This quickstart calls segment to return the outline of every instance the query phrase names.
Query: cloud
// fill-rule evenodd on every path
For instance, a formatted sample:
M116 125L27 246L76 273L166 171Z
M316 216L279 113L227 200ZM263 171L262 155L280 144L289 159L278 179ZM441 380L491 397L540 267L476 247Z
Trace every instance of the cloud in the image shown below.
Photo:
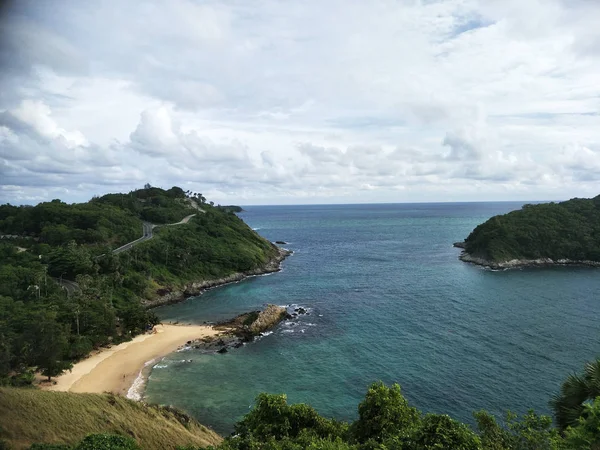
M600 3L581 0L508 0L504 1L444 0L429 2L317 2L285 3L263 0L252 4L189 0L130 2L75 2L59 0L51 4L26 0L16 3L0 25L0 201L29 202L61 195L78 201L109 190L130 189L147 182L168 187L174 184L215 195L215 201L255 203L512 199L528 199L595 195L600 143L600 111L596 78L600 71L599 32L594 22L600 14Z
M134 149L143 155L154 156L167 156L177 150L180 138L175 134L169 113L165 108L162 107L156 110L147 110L142 112L140 121L134 132L130 134L131 145Z

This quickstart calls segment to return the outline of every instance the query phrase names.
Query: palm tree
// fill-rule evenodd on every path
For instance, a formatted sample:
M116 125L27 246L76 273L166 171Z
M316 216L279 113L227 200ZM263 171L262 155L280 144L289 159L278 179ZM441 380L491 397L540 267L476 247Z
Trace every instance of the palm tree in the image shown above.
M559 394L554 396L550 402L550 407L552 408L558 428L563 432L569 425L575 425L578 419L582 414L584 410L584 404L589 401L593 401L596 397L600 396L600 358L595 361L588 363L585 366L583 374L571 374L562 384Z

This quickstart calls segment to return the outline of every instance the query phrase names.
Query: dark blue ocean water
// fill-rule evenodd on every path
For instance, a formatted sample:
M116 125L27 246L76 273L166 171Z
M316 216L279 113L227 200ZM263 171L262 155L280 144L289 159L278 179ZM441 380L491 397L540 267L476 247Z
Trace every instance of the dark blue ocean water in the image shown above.
M491 216L520 208L521 203L447 203L443 204L411 204L250 207L240 216L268 240L284 240L295 253L285 261L282 273L254 278L155 311L163 319L194 323L221 320L272 302L280 305L297 304L308 308L311 314L279 326L272 335L223 355L203 355L193 350L170 355L153 369L146 390L147 401L177 405L220 433L229 433L260 392L286 393L290 402L308 402L324 415L352 420L369 384L377 380L400 384L406 397L421 410L448 414L471 423L472 412L483 408L501 416L509 409L522 414L530 407L547 414L549 399L569 372L580 370L584 362L600 355L600 270L587 268L534 269L493 272L460 262L453 242L464 239L473 228Z

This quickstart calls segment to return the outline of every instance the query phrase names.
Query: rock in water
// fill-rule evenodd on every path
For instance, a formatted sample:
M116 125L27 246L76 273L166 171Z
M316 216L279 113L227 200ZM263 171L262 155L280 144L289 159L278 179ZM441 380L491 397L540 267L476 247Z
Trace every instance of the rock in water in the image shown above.
M256 335L273 327L286 317L288 311L283 307L271 304L267 306L264 310L259 313L258 316L250 326L249 328L252 334Z

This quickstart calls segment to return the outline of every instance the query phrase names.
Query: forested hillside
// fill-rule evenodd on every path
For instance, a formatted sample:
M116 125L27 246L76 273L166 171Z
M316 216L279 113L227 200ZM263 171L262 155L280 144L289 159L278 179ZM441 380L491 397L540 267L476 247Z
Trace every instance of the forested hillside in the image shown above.
M208 203L202 195L185 192L176 186L168 190L148 186L126 194L109 194L81 204L68 204L55 200L34 206L0 205L0 347L0 384L29 384L32 379L32 369L38 368L49 377L56 375L96 347L129 339L157 321L153 313L142 308L141 300L154 298L158 292L180 287L191 281L207 280L258 268L277 254L277 249L253 231L230 210ZM115 255L113 249L153 232L153 237ZM174 224L192 215L187 223ZM151 224L159 226L150 231Z
M549 258L555 261L565 259L576 261L600 261L600 195L592 199L573 199L566 202L531 205L526 205L520 210L493 217L475 228L465 240L464 247L467 254L492 262L503 262L515 259L534 260L542 258Z

